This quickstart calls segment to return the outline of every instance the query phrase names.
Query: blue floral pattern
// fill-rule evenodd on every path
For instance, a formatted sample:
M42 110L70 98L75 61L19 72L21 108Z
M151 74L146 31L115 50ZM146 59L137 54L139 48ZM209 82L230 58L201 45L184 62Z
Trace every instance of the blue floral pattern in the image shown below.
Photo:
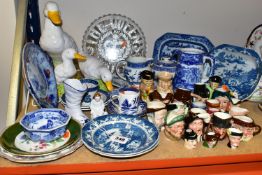
M224 44L217 47L210 52L210 56L214 58L215 61L212 74L220 76L222 79L224 84L228 85L230 89L238 94L238 99L243 100L248 99L255 89L260 80L262 69L261 62L260 58L257 53L253 50L226 44Z

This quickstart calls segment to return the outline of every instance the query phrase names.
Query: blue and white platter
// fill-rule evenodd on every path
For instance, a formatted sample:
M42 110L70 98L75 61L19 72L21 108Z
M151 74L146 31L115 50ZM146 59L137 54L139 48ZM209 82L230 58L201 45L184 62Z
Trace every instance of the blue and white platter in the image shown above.
M81 109L85 111L86 110L90 110L90 108L91 98L83 98L82 101L81 105ZM101 95L101 97L105 105L107 105L109 103L110 97L109 93L101 90L98 90L98 91ZM63 94L61 98L61 104L65 106L66 105L66 101L65 94Z
M107 108L107 112L110 114L120 114L117 108L112 102L112 100L113 100L115 104L118 104L118 102L119 104L118 99L111 99L111 101L108 103ZM141 100L138 105L138 107L136 113L134 115L140 116L144 116L147 112L147 104Z
M30 93L31 94L38 105L43 108L56 108L58 105L58 98L56 82L53 64L49 56L37 45L33 43L26 43L23 49L22 60L22 66L25 83Z
M108 115L100 116L92 120L85 124L82 130L82 140L85 146L92 151L100 155L117 158L122 158L133 157L141 155L147 153L151 151L158 145L159 141L159 133L157 129L154 124L145 119L131 115L117 114Z
M202 50L207 53L212 50L214 46L210 40L204 36L193 35L176 33L166 33L163 35L155 41L154 47L153 54L154 61L160 60L165 57L171 58L175 56L177 51L181 49L182 48L194 48Z
M253 50L227 44L223 44L213 49L209 54L214 60L214 65L212 69L212 75L216 75L221 77L223 82L222 83L227 85L233 92L237 92L239 100L245 100L249 98L255 90L256 87L259 82L262 72L262 67L261 60L258 54Z

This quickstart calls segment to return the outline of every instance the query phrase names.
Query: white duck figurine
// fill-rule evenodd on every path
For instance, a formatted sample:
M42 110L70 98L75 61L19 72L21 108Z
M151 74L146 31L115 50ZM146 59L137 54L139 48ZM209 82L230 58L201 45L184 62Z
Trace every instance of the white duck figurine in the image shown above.
M44 26L42 32L39 43L42 49L50 53L57 54L61 54L65 49L70 48L74 48L77 52L77 46L74 40L65 32L63 30L61 26L62 25L62 21L60 16L60 12L58 6L55 2L47 2L47 3L44 10L44 18L45 16Z
M89 78L98 80L101 79L105 84L108 90L111 91L113 90L112 81L112 74L108 68L97 58L93 56L88 56L88 58L87 60L82 62L78 62L79 66L80 69L85 78Z
M71 78L75 75L77 71L73 62L73 59L84 60L86 60L86 57L76 52L76 50L72 48L67 48L69 49L64 50L62 54L62 63L56 66L54 70L55 71L55 75L57 84L61 84L62 83L67 79Z

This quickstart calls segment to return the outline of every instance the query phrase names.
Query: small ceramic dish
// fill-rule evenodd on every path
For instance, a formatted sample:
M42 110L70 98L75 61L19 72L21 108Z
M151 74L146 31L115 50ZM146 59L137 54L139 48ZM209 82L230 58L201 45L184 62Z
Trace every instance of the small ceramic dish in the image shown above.
M25 134L27 136L33 141L35 142L40 141L44 141L49 142L58 138L64 135L66 130L66 127L71 117L64 111L60 109L56 109L54 108L52 109L40 109L33 112L28 113L21 119L20 123L23 128L24 128Z

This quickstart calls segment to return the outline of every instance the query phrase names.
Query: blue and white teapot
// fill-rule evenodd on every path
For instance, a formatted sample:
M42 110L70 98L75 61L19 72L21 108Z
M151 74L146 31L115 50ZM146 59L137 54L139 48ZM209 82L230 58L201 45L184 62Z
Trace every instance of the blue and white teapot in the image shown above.
M145 70L151 70L151 65L153 61L153 58L139 57L130 57L125 60L121 61L116 64L116 73L121 79L126 80L129 84L130 85L139 86L140 82L140 73Z

